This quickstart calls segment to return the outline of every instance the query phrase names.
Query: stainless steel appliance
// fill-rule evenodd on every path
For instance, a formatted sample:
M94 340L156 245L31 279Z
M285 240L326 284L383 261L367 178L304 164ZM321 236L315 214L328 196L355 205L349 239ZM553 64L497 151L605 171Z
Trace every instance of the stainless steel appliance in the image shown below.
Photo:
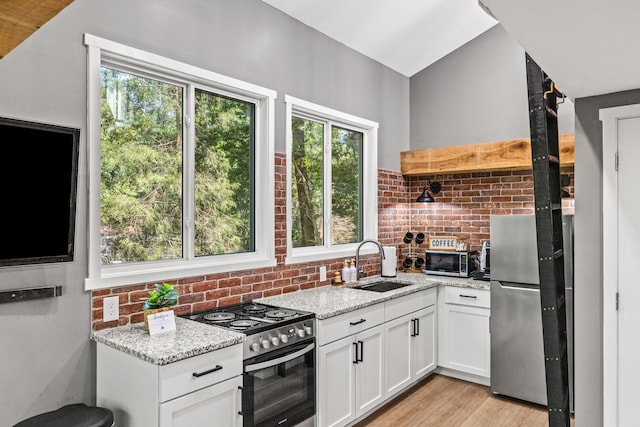
M425 257L424 272L428 274L459 277L469 277L473 268L468 252L426 250Z
M493 393L501 394L544 405L547 405L542 329L535 215L492 215L490 219L491 247L491 317L490 321L491 341L491 389ZM567 320L570 396L570 405L573 411L573 375L574 371L573 334L573 216L563 216L563 237Z
M481 261L480 268L482 272L490 273L490 241L485 241L482 246L481 257Z
M244 427L283 426L294 426L305 422L313 425L316 409L316 383L315 378L316 364L314 313L287 309L261 304L243 303L185 316L189 319L242 332L247 335L243 350L242 416Z

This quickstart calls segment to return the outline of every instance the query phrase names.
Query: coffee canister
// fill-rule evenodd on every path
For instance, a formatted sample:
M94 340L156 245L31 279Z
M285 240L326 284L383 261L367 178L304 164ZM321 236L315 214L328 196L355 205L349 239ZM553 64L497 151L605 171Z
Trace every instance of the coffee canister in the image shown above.
M392 246L384 246L383 249L385 257L382 261L382 270L381 275L384 277L396 277L396 268L397 262L396 251L396 247Z

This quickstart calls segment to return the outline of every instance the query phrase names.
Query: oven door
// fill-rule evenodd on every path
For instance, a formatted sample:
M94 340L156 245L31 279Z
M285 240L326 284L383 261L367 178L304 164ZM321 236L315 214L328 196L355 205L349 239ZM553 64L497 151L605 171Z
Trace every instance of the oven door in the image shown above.
M312 338L244 361L242 404L243 426L293 426L315 415L315 339Z

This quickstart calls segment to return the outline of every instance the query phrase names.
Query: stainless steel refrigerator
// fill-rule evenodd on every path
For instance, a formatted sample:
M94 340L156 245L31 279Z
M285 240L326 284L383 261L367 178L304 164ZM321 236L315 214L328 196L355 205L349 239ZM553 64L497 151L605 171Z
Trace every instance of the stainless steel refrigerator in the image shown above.
M491 392L545 405L547 405L542 329L535 215L492 215L490 219L491 265L491 317L490 321L491 341ZM565 278L570 395L570 406L573 411L573 376L574 368L573 337L573 216L563 216L563 235Z

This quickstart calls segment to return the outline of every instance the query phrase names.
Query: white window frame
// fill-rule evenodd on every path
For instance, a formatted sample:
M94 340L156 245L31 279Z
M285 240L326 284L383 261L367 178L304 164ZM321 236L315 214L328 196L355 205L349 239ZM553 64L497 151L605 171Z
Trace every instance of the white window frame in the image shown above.
M377 239L378 229L377 184L378 147L377 140L378 123L297 98L289 95L284 95L286 122L285 126L287 172L286 176L287 194L287 255L285 259L285 264L292 264L346 257L350 258L354 257L358 243L334 245L327 238L322 246L293 248L292 237L292 185L291 166L293 161L292 156L292 116L296 115L321 122L332 122L329 124L363 133L362 162L362 221L363 239ZM331 226L331 196L330 185L325 185L324 198L325 202L324 213L324 228L328 230ZM367 246L363 247L362 254L373 253L378 249ZM331 178L329 171L325 170L324 183L331 183ZM325 135L331 133L325 129Z
M88 276L85 280L85 289L89 290L234 271L275 266L274 193L274 119L276 92L268 89L89 34L84 34L84 42L87 47L87 141L89 206L88 213L88 241L89 267ZM205 257L195 257L191 248L184 248L183 259L109 265L102 265L100 250L100 186L100 108L101 104L100 85L100 67L117 65L186 83L187 97L193 96L194 87L200 88L255 103L255 200L254 251L237 254L228 254ZM187 156L193 156L193 150L189 146L194 139L194 125L185 128L185 148L182 153L185 163L183 234L192 233L194 202L191 194L193 189L193 162L187 162ZM193 111L188 111L188 115L193 117Z

